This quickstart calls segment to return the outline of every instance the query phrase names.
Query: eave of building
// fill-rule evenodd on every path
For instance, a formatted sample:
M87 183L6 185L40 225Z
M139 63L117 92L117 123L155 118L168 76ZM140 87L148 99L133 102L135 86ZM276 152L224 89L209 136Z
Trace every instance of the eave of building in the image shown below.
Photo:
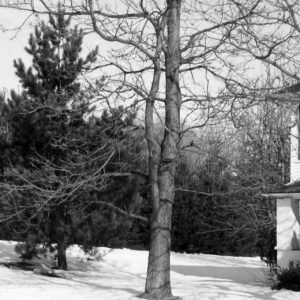
M276 198L277 199L288 199L286 198L293 199L299 199L300 201L300 192L298 193L275 193L263 194L263 196L272 197Z
M264 196L270 196L275 197L278 199L287 198L300 199L300 180L299 180L292 182L277 188L278 189L274 189L274 190L264 194Z

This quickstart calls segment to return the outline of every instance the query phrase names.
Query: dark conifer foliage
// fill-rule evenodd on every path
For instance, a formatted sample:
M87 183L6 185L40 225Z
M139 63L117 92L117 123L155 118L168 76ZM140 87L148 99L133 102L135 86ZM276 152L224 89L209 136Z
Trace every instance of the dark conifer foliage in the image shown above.
M68 127L76 125L74 119L79 118L78 123L83 122L83 115L89 112L87 104L80 93L80 84L77 78L96 60L97 48L89 53L85 59L81 57L83 37L83 31L76 26L71 27L71 18L64 15L64 10L58 5L57 15L49 15L49 22L43 22L35 27L34 33L31 34L28 42L29 46L24 49L32 56L32 66L27 68L21 59L15 60L14 64L16 72L24 91L20 95L12 91L10 100L4 109L3 113L9 122L8 134L10 138L10 142L14 147L19 159L23 162L34 151L52 158L56 155L61 156L65 151L63 144L59 142L59 136L65 134Z
M283 108L271 103L261 103L256 108L256 114L251 114L245 109L240 125L243 131L233 134L234 140L230 139L231 134L224 131L219 134L211 134L206 138L208 150L199 153L198 162L194 159L192 164L189 158L189 153L183 154L177 167L180 175L176 177L176 184L178 188L173 214L172 248L176 251L211 253L225 255L258 255L270 264L274 264L276 260L276 204L275 199L267 198L261 195L281 184L288 182L289 178L290 147L289 140L290 131L289 124L290 111L288 107Z
M13 61L18 76L26 94L32 97L38 97L41 102L47 102L47 97L54 92L58 93L61 91L67 92L69 97L79 91L79 83L76 81L81 72L88 68L91 63L95 62L97 53L97 48L89 53L85 59L80 56L82 50L83 30L77 27L79 26L71 27L71 17L66 17L63 10L59 4L58 10L56 15L49 15L49 22L43 22L39 25L35 27L34 33L31 33L29 40L29 46L25 48L28 54L32 55L32 66L27 69L21 59Z
M128 171L125 161L128 153L124 150L129 143L129 132L126 128L134 117L134 113L128 112L120 107L109 113L105 111L101 117L92 116L88 101L88 92L80 88L79 76L96 61L97 49L90 52L85 58L81 57L83 33L78 27L72 27L71 18L64 15L64 11L59 4L57 14L49 16L49 22L43 22L35 28L29 39L29 46L25 49L32 57L32 65L27 69L21 59L14 62L17 74L23 87L21 95L12 90L10 101L1 100L1 119L6 125L7 130L1 134L1 157L5 157L2 161L2 192L1 202L3 217L15 232L10 236L26 242L29 250L37 243L51 244L56 242L58 253L58 268L67 269L66 247L72 243L80 243L86 248L99 245L117 245L120 234L125 235L130 223L126 214L128 208L116 199L123 212L122 218L109 207L102 206L106 201L114 203L109 193L114 187L116 192L127 193L127 186L133 184L130 175L123 176L122 172ZM129 194L127 201L132 201Z

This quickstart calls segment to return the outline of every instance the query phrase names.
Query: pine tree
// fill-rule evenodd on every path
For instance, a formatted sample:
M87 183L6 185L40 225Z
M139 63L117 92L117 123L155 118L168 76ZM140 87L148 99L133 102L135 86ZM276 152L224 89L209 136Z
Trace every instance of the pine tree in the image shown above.
M96 59L97 49L90 52L84 59L80 56L82 49L83 31L76 26L71 27L71 17L66 17L62 8L58 5L57 15L49 15L49 23L41 22L30 36L29 41L29 46L24 49L32 56L32 65L27 69L21 59L13 61L17 75L24 90L20 95L13 91L9 100L4 106L2 111L8 124L8 142L10 153L7 162L19 170L30 177L37 185L41 183L42 172L44 172L45 161L57 166L62 162L75 158L76 148L80 145L72 140L84 135L89 135L89 131L94 131L88 126L79 126L85 124L84 115L89 113L88 104L80 99L83 98L78 78ZM62 199L53 199L51 204L42 206L44 210L34 217L32 210L27 211L27 216L22 216L31 220L30 228L23 234L23 238L34 235L36 241L56 242L58 246L58 268L66 269L67 265L65 252L67 244L67 235L70 228L68 212L68 207L64 203L57 205ZM19 193L19 203L24 207L32 207L40 200L36 194L24 190ZM54 171L49 176L60 178L65 176L61 170ZM58 182L49 183L51 189L56 190ZM45 230L52 221L51 230ZM20 218L19 222L21 227L24 221Z
M77 80L80 73L96 60L97 48L89 53L85 59L79 56L82 50L83 34L83 30L78 28L78 26L71 28L71 17L66 17L62 8L59 4L56 16L49 15L49 25L44 22L35 27L35 31L30 35L29 42L29 46L24 49L33 57L32 66L26 69L25 65L21 59L13 61L16 69L16 73L20 80L24 89L25 94L33 97L37 97L43 103L47 102L49 96L54 93L58 94L63 91L68 93L68 98L79 91L79 84Z
M80 58L83 33L78 27L71 28L71 18L63 16L63 11L59 5L57 14L49 17L49 24L42 22L31 35L26 50L33 58L31 67L26 68L22 60L15 61L16 72L24 90L20 95L12 91L10 101L3 105L4 118L8 124L7 147L9 151L6 168L8 171L3 178L16 190L5 194L11 202L15 201L20 209L16 212L13 205L4 205L8 215L16 215L13 221L12 228L19 232L15 238L27 241L27 247L33 255L35 243L51 244L56 243L58 247L58 268L67 269L66 247L73 243L80 243L87 249L94 246L121 246L131 222L126 214L134 212L138 205L139 196L135 179L124 176L110 177L110 173L129 172L126 161L130 160L128 153L124 149L133 144L129 128L135 115L120 107L109 112L104 112L101 117L88 117L90 111L85 91L80 88L78 76L95 61L97 49L89 53L85 59ZM123 214L114 211L111 206L104 206L105 201L121 207Z

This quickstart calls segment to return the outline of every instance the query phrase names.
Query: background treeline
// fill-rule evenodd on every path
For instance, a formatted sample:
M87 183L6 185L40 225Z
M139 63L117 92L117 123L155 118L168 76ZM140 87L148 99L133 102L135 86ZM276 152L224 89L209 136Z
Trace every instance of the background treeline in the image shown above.
M276 244L276 205L275 200L262 196L274 187L289 181L289 167L290 145L289 138L291 122L290 117L292 107L283 108L271 103L260 103L254 107L244 110L236 120L229 120L214 126L187 133L182 139L182 154L178 161L176 181L177 190L174 203L172 239L172 247L173 251L196 252L235 255L258 255L270 261L274 261L277 257L274 248ZM147 234L144 226L139 225L139 229L134 228L133 234L137 244L143 240L143 246L147 245ZM139 239L134 235L138 232Z

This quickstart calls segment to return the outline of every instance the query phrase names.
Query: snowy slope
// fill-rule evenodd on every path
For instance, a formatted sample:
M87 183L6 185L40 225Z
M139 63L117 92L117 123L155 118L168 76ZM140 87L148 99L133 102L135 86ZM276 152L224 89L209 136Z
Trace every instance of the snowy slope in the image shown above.
M116 300L139 299L136 296L142 293L144 289L147 258L147 252L124 249L116 249L106 255L102 261L87 261L84 255L76 245L68 250L69 271L65 273L66 278L58 278L39 275L29 271L10 269L0 264L0 300L81 300ZM266 282L264 266L258 258L245 258L199 254L195 255L172 253L171 261L172 267L171 277L174 295L181 296L183 300L220 300L225 299L232 300L239 299L244 300L248 299L293 300L300 299L300 293L285 290L277 291L271 291ZM15 242L0 241L0 262L17 261L17 256L13 250Z

